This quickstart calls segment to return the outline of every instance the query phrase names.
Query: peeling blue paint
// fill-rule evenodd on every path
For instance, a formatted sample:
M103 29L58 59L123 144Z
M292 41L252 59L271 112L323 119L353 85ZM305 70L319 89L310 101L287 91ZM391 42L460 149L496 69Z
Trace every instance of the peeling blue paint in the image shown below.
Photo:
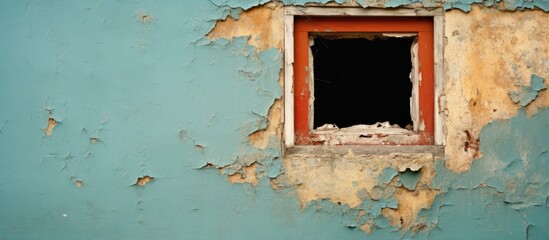
M307 4L308 3L318 3L323 4L331 2L336 2L334 3L342 4L346 2L346 0L319 0L315 1L305 0L283 0L284 4L286 5L290 5L303 6Z
M428 220L427 225L434 227L429 233L429 239L463 239L467 238L490 239L526 239L526 229L523 218L519 212L507 206L502 197L502 194L490 188L480 187L471 189L451 190L444 194L438 196L430 211L428 216L435 217Z
M446 170L442 161L437 162L437 177L434 183L434 188L440 188L444 192L454 189L471 189L485 186L496 189L502 196L509 207L519 209L530 206L547 206L549 177L546 173L549 169L549 151L548 147L549 137L547 133L549 129L549 110L545 108L533 116L527 117L523 108L515 118L492 122L482 129L480 136L481 142L480 149L484 156L474 161L469 171L462 174L453 174Z
M443 0L445 1L437 0L386 0L384 6L384 7L391 8L400 7L408 5L415 3L422 3L423 7L436 7L437 3L441 4L445 10L458 9L464 12L468 12L471 11L472 6L476 4L480 4L489 7L493 6L497 3L503 3L498 7L502 10L515 11L513 10L535 9L536 7L546 12L549 11L549 2L544 0L534 0L530 1L526 0ZM367 7L368 5L359 1L362 7Z
M400 180L405 188L409 190L415 190L417 184L421 176L421 170L417 171L414 171L408 170L399 174L400 178Z
M382 183L388 184L398 173L396 170L396 169L388 167L383 169L379 177L378 176L378 181L380 181Z
M520 102L521 106L524 107L526 106L534 100L538 95L539 91L543 90L547 88L545 84L544 83L544 78L542 78L534 74L532 74L531 79L530 86L522 86L522 87L521 91L514 91L509 93L510 96L513 102L518 103Z

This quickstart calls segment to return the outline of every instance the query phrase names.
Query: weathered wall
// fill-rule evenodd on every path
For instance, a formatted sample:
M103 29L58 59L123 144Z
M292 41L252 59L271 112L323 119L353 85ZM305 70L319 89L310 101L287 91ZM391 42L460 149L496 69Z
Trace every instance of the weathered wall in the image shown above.
M422 154L361 155L353 152L337 155L294 155L283 157L281 148L283 5L303 5L306 1L191 1L80 2L79 1L0 1L0 103L0 239L292 239L413 238L426 239L547 239L549 235L549 133L549 94L544 81L549 75L548 3L544 1L348 1L346 5L368 7L424 7L441 6L445 8L444 57L446 87L442 98L447 136L444 157ZM341 1L319 1L315 4L339 5Z

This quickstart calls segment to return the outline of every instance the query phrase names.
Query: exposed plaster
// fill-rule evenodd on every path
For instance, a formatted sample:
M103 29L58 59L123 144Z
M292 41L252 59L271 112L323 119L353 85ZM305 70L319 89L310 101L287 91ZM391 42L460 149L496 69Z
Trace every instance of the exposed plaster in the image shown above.
M75 184L78 188L82 188L84 186L84 182L81 180L77 180L76 179Z
M156 178L146 175L143 176L138 178L135 184L134 185L144 186L148 184L150 182L154 180Z
M301 204L302 208L306 208L313 202L325 199L335 204L346 205L353 209L357 209L363 212L364 218L372 220L378 217L381 213L391 220L391 224L406 231L410 226L419 224L416 218L418 212L422 209L430 206L438 191L424 188L430 184L434 176L433 159L432 154L400 154L378 155L357 155L351 151L344 155L320 155L294 154L284 157L284 174L276 179L276 184L284 186L294 186ZM372 232L371 223L366 222L359 228L367 232ZM407 179L410 171L420 171L411 179ZM376 207L372 208L374 202ZM405 189L407 187L412 190Z
M49 137L50 136L53 134L53 131L56 126L57 126L58 123L59 122L52 117L52 112L51 110L47 110L48 115L47 124L45 128L44 129L45 136Z
M514 208L518 209L534 205L546 206L549 195L543 188L549 183L549 179L543 172L547 170L546 162L549 156L547 156L549 136L545 133L548 127L547 122L548 111L545 107L541 112L530 117L526 117L525 110L521 109L518 115L510 119L495 121L483 128L480 135L481 139L480 150L486 154L475 162L469 171L458 175L448 174L448 170L440 166L436 166L437 176L445 176L436 178L434 185L446 191L453 189L483 187L491 187L502 193L506 202Z
M282 136L281 116L282 110L282 99L277 99L270 108L268 114L267 118L268 123L266 128L256 131L249 135L249 141L251 145L258 149L266 149L270 145L273 147L279 147L280 140ZM272 146L273 144L276 146Z
M231 183L249 183L253 186L257 186L259 184L259 180L256 174L256 172L258 164L253 164L249 166L244 168L244 172L243 174L239 173L238 172L228 176L228 181Z
M397 208L384 208L382 211L382 215L390 220L391 225L402 229L406 231L411 228L415 231L424 230L425 224L423 219L418 219L417 217L419 212L423 209L429 209L434 201L435 197L439 192L438 190L426 189L419 189L415 191L411 191L403 188L398 188L395 194L395 196L399 203Z
M223 38L229 39L243 36L248 37L248 44L256 48L257 51L262 51L269 48L282 48L284 32L283 20L284 16L284 9L281 3L275 2L252 8L240 14L237 19L230 17L216 22L216 26L208 33L207 37L212 40Z
M47 136L51 136L53 132L54 129L58 123L56 120L50 117L48 119L47 125L45 129L45 135Z
M291 0L282 1L288 5L311 6L325 5L323 6L337 6L341 4L344 4L348 6L359 6L365 8L395 8L399 7L410 8L424 8L443 7L445 10L458 9L464 12L469 12L475 5L479 6L492 7L504 11L522 11L532 9L540 9L544 11L549 11L549 4L545 1L541 0L525 1L503 0L346 0L348 1L340 0L331 2L327 0L323 1Z
M138 15L138 21L143 24L148 24L153 22L154 21L154 17L149 14L145 12L139 12Z
M509 13L487 8L474 7L468 14L457 11L450 11L445 14L445 29L446 45L444 53L446 86L445 95L447 105L445 110L447 131L446 166L454 172L463 172L468 170L474 159L483 155L474 148L477 143L480 129L490 122L496 119L505 119L517 114L518 106L508 97L509 89L515 89L517 85L528 85L526 81L534 73L544 77L549 74L547 66L549 47L549 39L536 37L549 34L548 29L538 27L538 21L544 21L546 14L540 11L520 12ZM494 38L494 36L505 35L505 38ZM490 22L490 24L481 24L485 22Z

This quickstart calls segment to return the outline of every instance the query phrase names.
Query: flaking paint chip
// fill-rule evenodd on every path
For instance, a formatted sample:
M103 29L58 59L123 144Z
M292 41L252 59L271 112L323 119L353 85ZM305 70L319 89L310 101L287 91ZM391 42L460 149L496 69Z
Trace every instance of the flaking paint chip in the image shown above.
M75 183L75 185L79 188L83 187L83 181L81 180L77 180Z
M151 177L147 175L146 175L142 177L140 177L138 178L135 184L140 186L144 186L148 183L154 180L154 177Z
M56 126L58 122L53 118L51 116L49 119L48 117L47 127L46 125L45 132L46 136L51 136L53 132L53 130Z
M150 15L144 12L140 12L142 13L139 13L139 20L142 24L151 23L153 21L153 17Z

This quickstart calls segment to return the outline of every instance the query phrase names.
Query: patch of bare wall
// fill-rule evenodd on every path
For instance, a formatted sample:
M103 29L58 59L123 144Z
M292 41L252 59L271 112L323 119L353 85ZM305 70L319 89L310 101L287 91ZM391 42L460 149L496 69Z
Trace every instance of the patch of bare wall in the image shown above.
M490 122L496 119L506 119L516 115L520 105L513 102L509 96L509 92L517 90L522 86L530 84L531 75L549 76L549 39L541 36L549 36L549 28L540 26L540 22L544 22L548 15L542 11L506 12L490 8L474 7L470 13L465 13L458 11L450 11L445 13L445 44L444 55L446 88L445 92L446 106L444 110L446 122L446 166L454 172L463 172L469 169L473 160L483 155L478 149L480 129ZM540 93L539 97L527 107L527 112L534 113L540 106L549 106L549 94L545 91Z

